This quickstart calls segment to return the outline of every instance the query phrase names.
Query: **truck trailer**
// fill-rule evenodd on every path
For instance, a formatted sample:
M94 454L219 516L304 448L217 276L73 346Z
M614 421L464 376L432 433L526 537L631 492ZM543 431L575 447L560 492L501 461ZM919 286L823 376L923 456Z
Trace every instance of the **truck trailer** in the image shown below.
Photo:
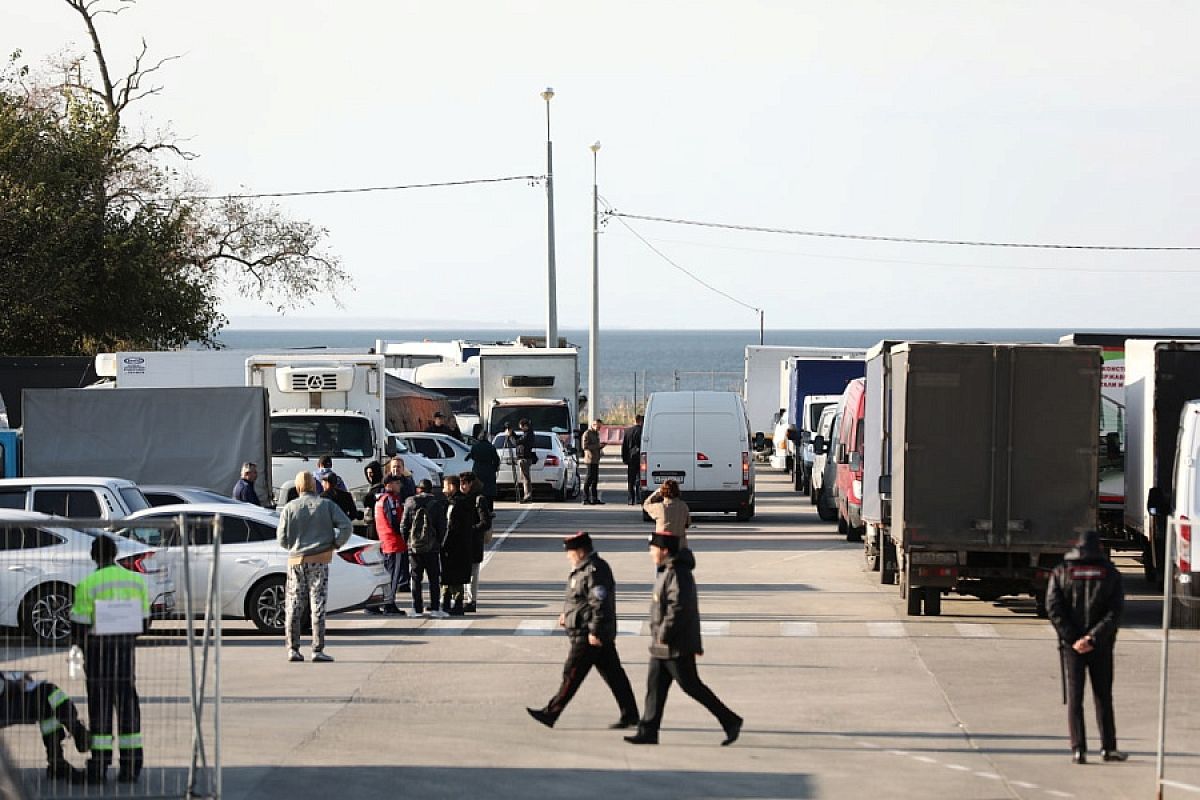
M809 491L813 456L811 439L824 408L836 403L850 381L864 376L865 351L845 348L807 348L810 352L788 358L784 370L788 383L787 401L782 418L777 422L774 433L775 452L771 459L771 466L791 470L794 490L805 493Z
M1096 466L1101 358L1099 348L1038 345L911 343L877 345L868 364L864 460L864 519L868 527L865 543L868 565L880 570L882 583L899 582L909 615L939 615L942 593L951 592L992 600L1007 595L1032 595L1043 615L1048 573L1083 531L1094 527L1097 504Z
M492 351L484 347L479 356L479 407L485 431L489 437L502 432L508 423L516 428L520 418L529 418L535 431L570 433L574 435L579 419L579 390L578 353L575 348L529 349L517 353L508 347Z

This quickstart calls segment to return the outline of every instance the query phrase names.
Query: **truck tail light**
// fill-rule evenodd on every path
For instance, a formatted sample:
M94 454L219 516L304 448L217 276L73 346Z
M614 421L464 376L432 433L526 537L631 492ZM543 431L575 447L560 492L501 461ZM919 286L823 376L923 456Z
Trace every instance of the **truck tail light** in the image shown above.
M742 455L742 484L743 488L748 488L749 484L750 470L750 462L749 453L743 450Z
M648 460L647 456L644 452L640 458L640 487L644 489L647 488L648 482Z
M1180 574L1186 574L1191 572L1191 527L1189 518L1181 515L1178 525L1178 547L1179 551L1178 555Z

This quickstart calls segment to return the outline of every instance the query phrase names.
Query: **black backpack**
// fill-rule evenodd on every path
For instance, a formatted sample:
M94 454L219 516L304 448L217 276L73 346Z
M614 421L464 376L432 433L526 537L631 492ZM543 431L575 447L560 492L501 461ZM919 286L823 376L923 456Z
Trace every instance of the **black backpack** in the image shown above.
M414 512L409 535L409 549L416 554L425 554L438 551L440 547L436 531L427 508L427 504L417 506Z

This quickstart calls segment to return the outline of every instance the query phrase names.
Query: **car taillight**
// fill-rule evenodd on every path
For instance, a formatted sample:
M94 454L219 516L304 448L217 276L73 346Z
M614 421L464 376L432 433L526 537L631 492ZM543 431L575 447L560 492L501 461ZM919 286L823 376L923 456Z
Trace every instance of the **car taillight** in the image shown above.
M370 552L374 547L374 545L362 545L355 547L341 550L337 552L341 558L349 563L364 566L368 566L374 564L374 560L370 558Z
M555 455L550 454L546 455L543 462L545 466L559 466L559 458Z
M748 452L743 451L742 456L742 484L744 488L748 488L749 484L750 470L750 461Z
M1190 521L1188 517L1181 516L1178 525L1178 544L1179 552L1178 556L1180 573L1185 574L1191 572L1191 528Z
M643 453L640 458L640 485L643 489L647 487L648 481L648 462L647 455Z
M710 460L706 454L702 452L696 452L696 460L699 462L706 462Z
M147 551L117 559L117 563L126 570L143 574L153 574L163 571L154 567L154 562L151 560L156 553L155 551Z

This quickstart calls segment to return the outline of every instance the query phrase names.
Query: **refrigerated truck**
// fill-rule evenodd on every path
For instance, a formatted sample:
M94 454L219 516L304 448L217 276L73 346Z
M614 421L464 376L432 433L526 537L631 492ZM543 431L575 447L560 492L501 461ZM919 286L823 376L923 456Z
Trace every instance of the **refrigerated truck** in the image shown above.
M490 349L484 347L478 356L479 392L479 409L485 431L489 437L502 432L507 423L516 428L520 418L530 418L534 430L544 432L560 431L573 437L579 421L579 388L578 351L574 348L525 348L521 353L509 348Z
M1167 488L1171 486L1181 412L1188 401L1200 399L1200 341L1160 340L1128 340L1125 352L1126 450L1124 523L1128 532L1142 544L1144 571L1147 579L1156 582L1162 578L1165 552L1166 516L1151 516L1147 502L1151 488Z
M1009 595L1032 595L1043 615L1048 574L1082 532L1094 527L1097 504L1096 468L1101 356L1099 348L1044 345L902 343L873 352L873 357L886 359L886 367L869 373L867 415L878 419L863 424L868 434L864 458L881 458L877 442L888 443L887 472L879 474L873 490L884 512L872 515L882 540L884 582L899 582L908 615L939 615L942 593L955 592L990 600ZM872 384L876 375L882 375L882 389Z

